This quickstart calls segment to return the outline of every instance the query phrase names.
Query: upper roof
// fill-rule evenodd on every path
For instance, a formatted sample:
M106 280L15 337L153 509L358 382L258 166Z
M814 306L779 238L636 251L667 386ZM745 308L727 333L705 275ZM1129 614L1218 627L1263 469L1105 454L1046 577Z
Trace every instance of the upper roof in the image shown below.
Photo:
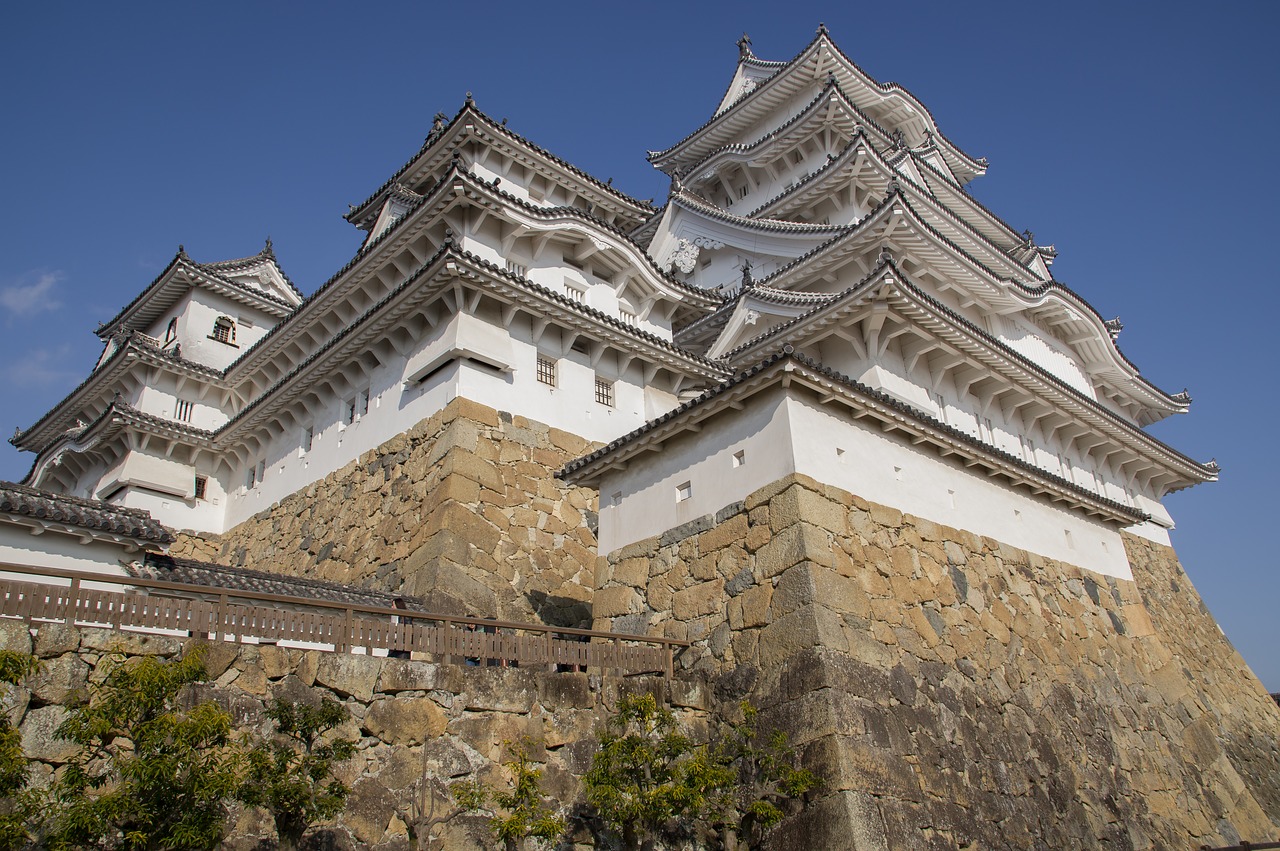
M95 333L104 341L122 328L141 330L149 327L177 302L192 286L200 286L279 318L286 316L303 301L303 296L279 266L269 238L263 250L256 255L211 263L198 263L192 260L181 245L170 263L146 288L117 314L99 326ZM254 286L248 283L249 279L264 275L268 282Z
M95 533L103 533L128 539L140 543L167 545L173 541L173 535L145 510L123 507L99 500L86 499L50 492L5 481L0 481L0 511L46 523L51 523Z
M652 212L652 204L632 197L565 161L494 120L477 108L469 92L467 99L454 118L446 123L443 114L438 114L433 128L419 151L363 202L353 206L345 218L363 229L372 227L388 194L395 193L406 198L406 192L424 192L424 181L436 182L430 176L447 168L453 152L471 135L480 135L489 143L522 155L565 182L571 182L598 203L625 217L632 226L641 224Z
M669 173L698 161L717 148L733 140L746 129L816 82L832 75L860 109L872 115L880 125L902 132L907 143L913 147L933 142L937 145L948 165L962 183L985 172L986 161L969 156L940 132L931 113L913 94L897 83L880 83L864 71L833 43L825 26L820 26L814 39L792 59L786 62L765 62L751 54L749 44L743 48L730 90L721 107L708 121L681 140L665 150L650 152L649 157L655 166ZM733 87L748 80L752 80L733 101Z

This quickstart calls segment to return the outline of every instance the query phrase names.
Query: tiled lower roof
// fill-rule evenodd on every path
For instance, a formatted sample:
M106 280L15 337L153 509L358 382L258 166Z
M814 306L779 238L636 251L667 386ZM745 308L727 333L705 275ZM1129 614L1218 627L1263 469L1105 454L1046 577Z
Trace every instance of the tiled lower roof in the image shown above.
M35 519L60 523L89 530L120 535L138 540L164 544L172 542L173 536L163 525L153 519L148 511L119 506L100 500L85 499L46 491L6 481L0 481L0 512L6 512Z
M417 599L380 591L355 588L349 585L319 580L293 577L169 556L165 554L148 553L143 563L130 569L133 574L141 578L204 586L219 589L312 599L340 603L391 608L397 598L404 600L408 607L420 611L424 608Z

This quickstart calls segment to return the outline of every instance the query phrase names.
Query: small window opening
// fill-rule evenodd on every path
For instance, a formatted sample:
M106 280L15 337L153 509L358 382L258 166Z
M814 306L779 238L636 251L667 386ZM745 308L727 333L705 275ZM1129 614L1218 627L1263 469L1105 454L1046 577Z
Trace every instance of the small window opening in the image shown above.
M225 344L234 345L236 340L235 322L230 317L224 316L219 316L215 321L212 333L209 335L211 339Z
M178 421L190 423L193 410L193 403L186 400L177 400L175 410L175 417Z
M737 468L743 466L745 463L745 450L740 450L732 454L732 467Z
M207 489L207 477L200 475L196 475L194 479L194 498L199 501L205 501Z
M676 502L682 502L691 498L692 494L692 489L691 482L687 482L677 485L676 490Z
M301 442L301 449L303 455L311 451L314 438L314 426L309 426L304 429Z
M257 465L257 479L258 483L262 483L265 479L265 471L266 469L265 460L260 460Z
M552 359L540 354L537 357L537 378L538 382L551 387L556 387L556 362Z
M176 317L169 320L164 337L164 345L167 345L176 339L177 321Z
M527 277L527 267L512 260L508 259L506 262L506 268L508 272L519 277Z
M597 403L610 407L614 407L614 384L598 376L595 377L595 396Z

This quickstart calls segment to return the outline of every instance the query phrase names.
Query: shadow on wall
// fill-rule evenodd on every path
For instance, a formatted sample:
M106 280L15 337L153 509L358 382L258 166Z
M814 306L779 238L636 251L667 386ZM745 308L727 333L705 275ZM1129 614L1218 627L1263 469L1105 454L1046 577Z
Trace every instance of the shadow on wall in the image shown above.
M592 610L589 604L580 600L548 594L538 590L529 590L525 596L533 610L541 622L549 626L588 629L592 628Z

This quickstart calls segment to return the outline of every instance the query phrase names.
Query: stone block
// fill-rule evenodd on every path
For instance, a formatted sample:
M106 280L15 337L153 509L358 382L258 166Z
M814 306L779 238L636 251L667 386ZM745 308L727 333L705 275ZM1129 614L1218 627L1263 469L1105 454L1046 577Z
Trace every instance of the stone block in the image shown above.
M723 611L726 597L724 590L724 581L718 577L675 592L672 599L672 613L677 619L686 620L719 611Z
M108 629L86 628L81 631L81 649L107 653L121 653L129 655L176 656L182 651L183 640L175 637L159 635L146 635L138 633Z
M828 566L832 563L831 545L826 532L805 522L799 522L774 535L756 554L756 564L762 578L771 578L801 561L807 560L819 565Z
M28 759L57 764L65 763L74 757L79 751L79 746L69 741L56 737L56 731L68 715L68 711L61 705L51 705L29 710L24 717L20 728L23 750Z
M57 656L77 650L80 642L80 632L78 628L61 623L47 623L39 625L35 638L34 645L35 656L45 659Z
M776 533L802 520L838 535L846 534L848 509L849 508L797 483L774 497L769 504L771 530Z
M371 700L379 677L381 661L378 657L343 653L323 653L319 661L315 676L315 683L331 690L342 696L350 696L365 702Z
M70 705L75 703L78 696L82 696L87 683L90 667L76 655L68 654L56 658L43 660L38 670L27 679L31 693L39 702L47 704Z
M593 616L597 618L609 618L639 612L643 604L641 596L634 588L626 586L612 586L596 590L592 603Z
M0 621L0 649L22 654L32 654L33 645L29 626L23 621L6 619Z
M362 730L393 746L405 746L424 743L441 735L445 730L447 723L444 713L433 701L424 697L412 698L387 698L374 701L369 707L361 725Z

